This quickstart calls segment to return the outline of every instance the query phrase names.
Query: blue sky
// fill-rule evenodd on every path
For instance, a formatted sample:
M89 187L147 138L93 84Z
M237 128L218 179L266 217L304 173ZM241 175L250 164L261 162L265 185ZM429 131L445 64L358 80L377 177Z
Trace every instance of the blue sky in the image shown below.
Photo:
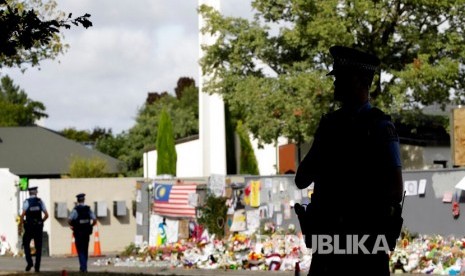
M41 122L43 126L55 130L72 127L82 130L96 127L111 128L115 134L133 127L137 111L144 103L147 93L167 91L172 93L179 77L185 76L194 78L198 84L198 30L197 0L142 0L134 1L112 0L89 0L69 1L57 0L59 9L67 13L72 12L75 17L89 12L94 26L86 30L82 28L73 28L64 32L65 40L70 46L69 50L56 60L42 61L40 68L30 68L23 73L16 69L3 69L1 74L7 74L26 92L31 99L43 102L46 106L49 117ZM237 16L250 17L251 13L250 0L221 0L221 9L224 14Z

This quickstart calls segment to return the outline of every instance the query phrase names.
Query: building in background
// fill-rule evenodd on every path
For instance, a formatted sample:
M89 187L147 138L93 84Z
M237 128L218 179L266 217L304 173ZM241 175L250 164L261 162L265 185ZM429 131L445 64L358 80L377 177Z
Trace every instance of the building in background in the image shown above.
M80 179L29 179L30 186L38 186L38 195L44 202L51 218L44 222L44 242L43 247L44 255L59 256L72 254L72 232L67 220L69 214L76 204L76 194L86 193L86 204L90 206L96 215L98 223L90 240L89 253L92 254L95 243L95 235L98 230L100 248L103 253L120 253L130 244L134 242L136 231L135 204L136 194L136 184L139 178L85 178ZM28 192L18 190L19 177L11 173L6 169L0 169L0 182L2 193L0 193L0 207L2 211L0 218L0 236L4 235L15 254L19 251L21 244L16 220L23 201L28 197Z
M120 172L123 167L121 161L76 142L68 139L53 131L39 126L31 126L29 127L0 127L0 168L9 168L11 172L21 177L40 179L45 178L58 178L69 173L70 165L72 158L76 157L86 159L97 157L103 160L107 163L108 174L116 174Z

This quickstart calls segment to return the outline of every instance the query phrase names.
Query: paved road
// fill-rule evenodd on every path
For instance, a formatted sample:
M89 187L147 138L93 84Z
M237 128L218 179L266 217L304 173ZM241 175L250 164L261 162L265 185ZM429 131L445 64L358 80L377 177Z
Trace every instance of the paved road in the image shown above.
M102 266L98 266L91 264L97 259L89 258L89 274L107 275L116 276L114 275L145 274L165 276L179 275L184 276L198 276L202 275L211 276L223 275L232 276L263 276L267 275L278 276L289 276L294 275L294 271L261 271L239 270L214 270L192 269L179 269L148 267L128 267ZM56 257L42 257L41 276L63 275L61 271L66 270L68 276L78 275L78 262L77 258ZM32 275L35 273L24 273L25 263L24 258L18 257L0 257L0 275L13 275L17 276L28 275ZM405 276L412 276L412 274L402 274ZM305 271L300 274L306 276ZM350 272L350 275L358 276L355 274Z

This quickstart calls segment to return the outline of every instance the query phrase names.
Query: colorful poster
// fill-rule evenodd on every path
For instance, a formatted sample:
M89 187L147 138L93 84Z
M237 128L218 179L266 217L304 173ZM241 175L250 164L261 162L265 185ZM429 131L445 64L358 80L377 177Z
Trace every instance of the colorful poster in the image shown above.
M261 183L258 179L257 181L251 181L250 184L250 190L251 188L250 195L250 206L253 207L259 207L260 205L260 193Z
M246 231L246 214L245 209L241 209L234 212L232 224L230 230L232 232Z
M166 223L164 219L163 221L158 224L158 229L157 240L156 245L158 246L166 244L167 240L166 229Z

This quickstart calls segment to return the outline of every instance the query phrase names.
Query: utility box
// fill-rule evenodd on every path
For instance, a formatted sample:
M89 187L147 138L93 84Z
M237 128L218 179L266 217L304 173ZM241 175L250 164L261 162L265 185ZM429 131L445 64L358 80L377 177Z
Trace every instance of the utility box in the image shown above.
M67 207L66 202L55 202L55 218L59 219L63 219L68 218L68 211Z
M113 201L113 213L115 217L123 217L127 215L127 210L125 201Z
M96 201L98 202L94 202L94 210L96 217L100 218L101 217L107 217L107 209L108 207L106 202L104 201Z

